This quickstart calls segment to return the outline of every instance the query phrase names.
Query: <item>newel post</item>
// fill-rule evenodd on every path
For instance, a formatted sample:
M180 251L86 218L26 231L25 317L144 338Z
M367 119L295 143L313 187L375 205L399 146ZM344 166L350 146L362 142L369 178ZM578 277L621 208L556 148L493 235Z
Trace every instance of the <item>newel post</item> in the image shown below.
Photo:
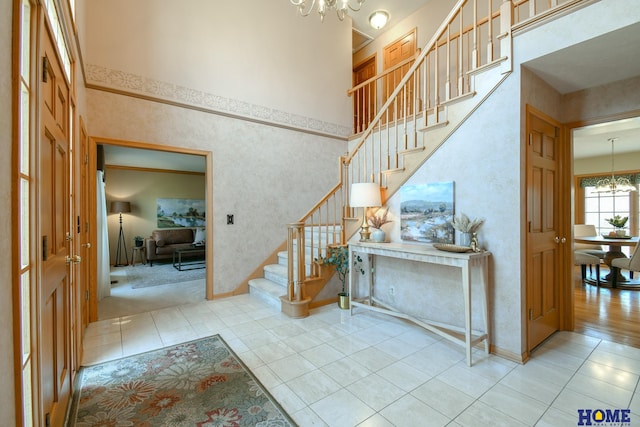
M299 222L288 224L287 252L288 260L287 285L287 297L289 301L300 301L303 299L302 292L302 285L304 281L305 268L304 265L304 223Z
M512 0L505 0L500 7L500 33L498 37L499 38L500 48L499 56L502 58L509 58L506 60L501 62L500 69L501 67L501 73L504 74L511 72L513 68L512 41L513 11L513 4Z

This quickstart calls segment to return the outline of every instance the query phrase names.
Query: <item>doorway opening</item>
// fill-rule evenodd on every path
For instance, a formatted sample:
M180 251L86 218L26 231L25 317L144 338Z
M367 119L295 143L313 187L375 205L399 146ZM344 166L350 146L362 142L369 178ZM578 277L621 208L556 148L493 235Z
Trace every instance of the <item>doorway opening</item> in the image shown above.
M638 236L640 219L639 191L628 193L594 193L595 183L599 178L610 176L614 172L616 176L621 174L634 176L634 184L638 190L637 177L640 171L637 166L640 162L640 149L637 145L637 141L640 137L640 116L635 112L624 116L596 120L571 126L570 133L572 142L573 164L573 224L593 224L600 234L608 233L611 227L606 219L616 215L628 216L628 222L626 228L630 235ZM590 336L640 348L640 334L635 333L636 320L640 314L640 290L613 289L581 283L579 272L574 272L573 295L574 331ZM609 138L617 138L613 160ZM605 264L601 264L601 278L610 272ZM629 257L632 247L623 247L623 252ZM611 163L614 159L615 171Z
M92 238L97 247L92 254L96 267L92 273L90 315L91 321L128 315L164 308L178 304L213 298L212 244L205 244L213 241L212 225L213 220L211 175L212 152L151 144L91 137L90 152L91 156L90 165L96 165L92 178L91 226ZM147 241L158 234L167 232L173 235L191 234L193 242L175 242L191 247L197 234L201 244L190 255L202 262L192 267L173 268L173 244L168 244L158 259L147 259ZM182 205L190 203L188 213L174 207L161 218L159 204L169 201ZM129 212L111 212L111 206L124 204ZM101 204L98 196L101 179L104 185L104 199ZM168 218L177 222L168 224ZM105 239L109 245L99 243Z

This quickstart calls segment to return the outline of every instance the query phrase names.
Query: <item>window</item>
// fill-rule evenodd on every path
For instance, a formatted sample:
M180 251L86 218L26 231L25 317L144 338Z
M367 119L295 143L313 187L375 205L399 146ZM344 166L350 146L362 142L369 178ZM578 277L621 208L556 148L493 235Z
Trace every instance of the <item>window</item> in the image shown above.
M637 198L637 192L633 193L599 193L595 192L595 186L588 186L584 188L585 194L585 223L590 224L594 224L599 234L607 234L615 228L605 220L617 215L630 217L627 226L630 227L633 223L637 224L638 218L638 212L632 212L631 207L631 199L635 194Z
M637 191L628 193L624 192L614 193L601 193L595 192L595 183L596 179L589 177L579 179L580 185L576 194L584 193L581 202L583 202L583 208L582 212L576 212L576 223L594 224L598 233L606 235L615 228L606 221L616 215L627 216L629 219L626 226L629 234L637 236L639 234L640 220L639 196L640 190L637 179L633 181ZM622 250L629 257L631 248L623 247ZM581 205L577 201L577 208Z

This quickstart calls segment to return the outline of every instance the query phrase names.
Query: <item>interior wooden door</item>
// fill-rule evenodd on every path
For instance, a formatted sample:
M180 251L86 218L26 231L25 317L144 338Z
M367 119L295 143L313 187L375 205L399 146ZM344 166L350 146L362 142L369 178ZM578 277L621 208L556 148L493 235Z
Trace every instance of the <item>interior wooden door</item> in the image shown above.
M531 350L560 328L560 298L564 250L567 244L566 237L562 236L561 211L559 196L561 190L560 167L561 146L559 125L552 120L528 108L527 119L527 212L528 218L526 275L527 309L527 349Z
M368 126L374 117L377 111L375 104L377 100L377 93L376 82L367 85L353 94L354 133L359 133L364 131ZM353 73L353 87L365 82L376 75L376 58L373 56L354 68Z
M384 48L383 55L383 62L384 70L388 70L393 67L409 59L415 55L417 51L416 31L415 29ZM384 117L384 121L392 121L413 114L413 95L417 89L414 87L415 79L411 78L405 85L403 90L398 96L396 101L390 107L388 116ZM413 63L412 61L405 64L391 72L383 79L383 85L384 101L386 101L405 75Z
M42 32L42 45L39 111L41 119L37 161L39 173L37 197L38 207L38 228L41 241L41 275L38 310L40 368L41 376L41 412L44 419L42 425L62 427L71 389L71 287L68 260L70 247L69 192L70 185L69 172L69 88L61 67L49 32L45 28Z

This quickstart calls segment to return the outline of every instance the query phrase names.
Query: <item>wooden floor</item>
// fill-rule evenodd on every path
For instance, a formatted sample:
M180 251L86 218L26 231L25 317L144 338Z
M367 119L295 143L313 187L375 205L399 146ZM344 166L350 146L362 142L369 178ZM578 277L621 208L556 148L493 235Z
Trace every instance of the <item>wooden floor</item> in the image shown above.
M623 290L598 287L587 284L582 286L579 267L574 273L574 308L575 332L622 344L640 348L640 290ZM603 267L601 276L607 273Z

